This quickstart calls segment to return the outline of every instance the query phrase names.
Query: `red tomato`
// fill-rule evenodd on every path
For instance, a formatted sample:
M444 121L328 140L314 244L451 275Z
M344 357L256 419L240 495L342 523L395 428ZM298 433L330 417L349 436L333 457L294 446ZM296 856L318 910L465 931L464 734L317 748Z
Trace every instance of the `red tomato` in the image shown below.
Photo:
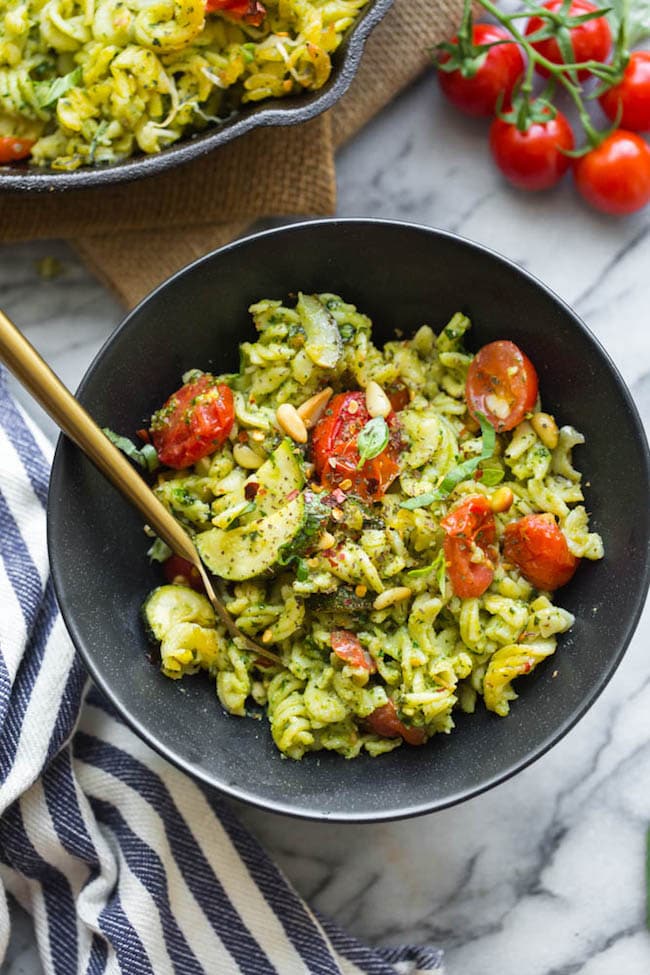
M504 536L503 553L506 560L515 564L526 579L538 589L552 591L566 584L573 577L580 560L570 553L565 537L551 514L532 514L508 525L505 530Z
M312 443L313 457L317 475L326 487L333 489L348 479L353 483L349 490L367 500L376 501L382 497L399 472L398 457L401 445L398 420L392 411L386 419L390 432L390 439L386 448L374 458L367 460L358 470L359 454L357 443L358 435L371 418L368 412L364 392L350 392L335 395L330 401L324 414L314 429Z
M259 26L263 21L266 14L266 10L262 3L257 0L206 0L205 8L207 13L222 12L235 19L241 20L253 26Z
M423 729L406 726L399 718L394 704L390 698L386 704L376 709L365 719L371 730L382 737L393 738L400 736L410 745L422 745L426 739L426 734Z
M151 432L153 442L162 463L177 470L188 467L216 450L223 444L231 430L234 419L234 402L232 392L227 386L217 383L213 376L205 374L188 383L170 397L161 409L152 417Z
M476 419L479 412L484 414L489 423L499 432L512 430L535 405L538 392L538 378L534 367L526 355L511 341L499 340L482 347L472 361L468 371L466 385L466 398L470 414Z
M554 119L533 123L526 132L521 132L516 125L497 117L492 123L490 130L490 147L496 164L508 181L520 189L536 191L547 189L557 184L570 166L570 158L560 150L573 149L574 141L572 130L564 115L559 111Z
M35 140L18 138L18 137L5 136L0 138L0 164L5 164L25 159L30 156Z
M582 196L595 208L606 213L615 215L628 214L643 208L650 200L650 148L638 135L618 129L609 136L597 147L574 161L574 174L577 187Z
M170 583L188 586L199 592L204 592L204 587L200 574L193 564L185 559L177 555L171 555L163 564L163 572L166 580Z
M368 652L364 649L356 635L349 630L339 630L331 632L331 645L334 652L340 659L356 668L361 668L371 673L376 672L377 668L375 662Z
M390 402L394 412L398 412L406 408L410 402L410 396L408 388L400 383L387 388L386 393Z
M602 16L585 22L570 29L570 36L576 63L592 60L604 62L608 59L612 45L612 36L610 27L606 17ZM539 54L555 64L566 63L555 38L548 38L531 44ZM569 9L569 15L578 16L598 9L595 5L585 0L574 0ZM529 19L525 34L529 37L548 23L538 16ZM542 5L549 11L557 13L563 5L564 0L550 0ZM591 75L588 70L583 69L578 72L579 79L583 81ZM536 70L546 78L550 72L545 67L536 65Z
M617 118L620 105L621 113L619 124L621 128L637 132L650 131L650 51L645 50L632 53L621 82L603 93L599 99L600 105L608 117L613 121Z
M442 519L440 523L445 532L443 547L448 572L454 594L462 598L472 598L480 596L489 587L494 575L496 528L494 516L488 499L481 495L467 497L454 509ZM477 548L481 549L485 557L485 561L477 562L471 560Z
M486 52L484 61L472 77L465 77L460 68L451 72L439 71L438 75L441 88L446 97L457 109L471 116L489 116L494 113L499 97L503 94L503 105L509 105L512 92L516 83L524 71L524 62L519 47L511 39L511 35L501 27L490 24L477 24L473 26L472 40L474 45L496 44ZM449 55L445 53L439 59L442 64L449 59ZM507 39L510 43L497 43ZM458 41L456 36L451 43Z

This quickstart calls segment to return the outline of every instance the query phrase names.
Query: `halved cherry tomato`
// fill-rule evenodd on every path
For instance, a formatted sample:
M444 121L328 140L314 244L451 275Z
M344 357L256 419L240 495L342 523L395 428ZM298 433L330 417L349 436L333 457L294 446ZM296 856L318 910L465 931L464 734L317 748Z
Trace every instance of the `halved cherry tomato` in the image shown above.
M472 40L473 45L492 45L465 74L460 66L452 72L439 70L438 75L441 88L445 96L457 109L471 116L489 116L493 114L500 97L504 106L509 106L511 95L515 85L524 72L524 63L521 51L508 32L501 27L491 24L482 23L473 25ZM443 54L438 61L442 64L449 60L449 54Z
M612 121L616 120L620 106L621 114L618 124L620 128L636 132L650 131L650 51L644 50L633 52L625 69L621 83L607 90L600 96L599 101L604 112Z
M360 458L357 443L358 435L371 418L368 412L364 392L350 392L335 395L330 401L324 414L314 429L312 442L313 458L317 475L326 487L333 489L348 479L353 483L349 490L366 500L377 501L382 497L399 472L398 458L401 446L398 421L393 411L386 419L390 432L389 444L382 452L358 468Z
M205 8L207 13L222 12L227 14L234 19L241 20L253 26L259 26L263 21L266 14L266 9L259 0L206 0Z
M394 704L390 698L386 704L376 709L365 719L371 730L382 737L393 738L401 736L408 744L415 746L424 744L426 738L426 734L423 729L406 726L399 718Z
M35 143L35 140L10 136L0 137L0 164L10 163L28 158Z
M185 385L170 397L161 409L152 417L151 432L153 442L162 463L176 469L186 468L213 452L223 444L231 430L234 419L234 403L232 391L209 374L204 374Z
M496 539L496 527L493 513L487 498L481 495L476 495L465 499L442 519L440 523L445 532L443 547L448 572L454 594L462 598L472 598L480 596L489 586L494 576L494 562L497 556L494 546ZM478 549L483 552L483 561L473 561Z
M163 572L166 580L170 583L188 586L198 592L204 592L204 586L199 571L187 560L177 555L171 555L163 564Z
M505 530L504 537L503 553L506 560L515 564L526 579L538 589L552 591L564 585L571 579L581 561L569 551L566 539L551 513L528 515L508 525Z
M484 414L489 423L499 432L512 430L534 406L538 392L538 378L534 367L526 355L512 342L500 339L481 348L470 364L466 384L466 399L470 413L476 420L479 412Z
M334 652L340 659L356 668L361 668L373 674L377 669L375 661L364 648L355 634L347 630L338 630L331 633L331 645Z
M394 412L398 412L406 408L410 402L410 396L408 388L402 384L399 383L386 388L386 394L390 402Z
M604 15L571 27L569 31L575 63L592 60L603 62L607 61L612 45L612 33L607 19ZM548 60L556 64L565 63L556 39L552 37L531 43L536 51ZM573 0L568 11L569 15L576 17L599 9L587 0ZM532 17L528 22L525 34L529 36L546 26L547 22L539 17ZM548 10L558 13L566 0L550 0L542 5ZM583 81L591 76L587 69L581 69L578 73L578 78ZM548 69L536 64L536 70L545 77L549 75Z

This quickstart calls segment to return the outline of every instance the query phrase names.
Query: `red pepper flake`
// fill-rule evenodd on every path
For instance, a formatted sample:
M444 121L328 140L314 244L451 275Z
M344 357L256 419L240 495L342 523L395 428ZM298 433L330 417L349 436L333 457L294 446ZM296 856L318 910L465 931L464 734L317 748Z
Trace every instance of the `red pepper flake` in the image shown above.
M242 443L247 443L249 436L247 430L240 430L237 436L238 441Z
M289 502L293 500L298 496L300 492L298 489L293 489L286 497L286 501Z
M144 428L137 431L137 436L145 443L151 443L150 435L148 430Z
M260 485L256 482L250 482L245 485L244 489L245 499L249 501L253 500L256 496L259 490Z

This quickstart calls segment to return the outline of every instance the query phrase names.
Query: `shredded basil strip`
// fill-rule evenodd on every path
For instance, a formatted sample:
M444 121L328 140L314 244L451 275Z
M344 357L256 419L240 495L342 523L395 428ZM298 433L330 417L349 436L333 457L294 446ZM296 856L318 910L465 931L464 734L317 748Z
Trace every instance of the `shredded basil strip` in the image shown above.
M441 549L433 562L426 566L416 569L408 571L407 573L408 577L417 578L423 577L434 571L441 592L443 591L445 574L445 562L444 551Z
M173 554L171 549L161 538L156 538L151 547L148 549L147 554L149 558L152 562L164 562Z
M368 461L379 455L387 446L389 441L390 433L388 425L383 417L379 416L372 419L367 422L359 434L357 440L357 445L359 452L359 462L356 469L359 469Z
M153 473L160 465L157 453L154 447L150 444L144 444L142 448L138 448L129 438L122 436L107 428L102 428L102 432L106 435L108 439L126 455L143 469Z
M56 78L52 81L37 82L34 86L34 92L37 104L41 108L52 107L66 92L80 83L82 79L82 67L77 67L68 74Z
M482 413L477 413L482 433L482 449L480 455L469 459L451 470L436 490L405 501L399 506L408 510L414 510L418 508L427 506L436 501L444 500L453 490L457 485L474 474L482 461L489 459L493 456L496 440L495 431Z

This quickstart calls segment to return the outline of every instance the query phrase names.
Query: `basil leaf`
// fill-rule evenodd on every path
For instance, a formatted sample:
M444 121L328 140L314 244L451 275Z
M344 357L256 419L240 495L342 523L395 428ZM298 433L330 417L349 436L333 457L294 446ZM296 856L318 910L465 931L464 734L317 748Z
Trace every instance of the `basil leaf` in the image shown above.
M360 469L367 461L372 459L381 453L386 447L389 441L390 433L388 425L383 417L379 416L372 419L367 422L359 434L357 440L357 445L359 453L359 462L356 469Z
M156 538L152 545L147 552L149 559L153 562L165 562L173 553L169 546L160 538Z
M416 569L408 571L407 575L412 578L418 578L423 577L432 572L436 573L436 580L441 593L444 595L445 575L446 565L444 553L443 549L441 549L433 562L429 565Z
M155 471L160 465L157 453L154 447L150 444L145 444L142 448L138 448L129 438L122 436L107 428L102 428L102 431L112 443L141 468L150 472Z
M486 463L478 467L477 474L481 476L477 478L483 486L490 487L498 485L503 479L505 475L504 469L495 461L491 463Z
M472 476L482 461L489 459L493 456L496 440L495 431L482 413L477 413L482 435L482 449L480 455L469 459L451 470L445 477L442 482L436 490L408 500L399 506L410 511L430 505L433 501L444 500L453 490L457 485Z
M296 573L296 579L300 582L304 582L308 580L310 574L308 566L304 558L300 558L297 560Z
M51 81L38 82L34 84L34 92L37 104L41 108L52 107L66 92L80 83L82 79L82 67L77 67L71 72L63 76L58 77Z

